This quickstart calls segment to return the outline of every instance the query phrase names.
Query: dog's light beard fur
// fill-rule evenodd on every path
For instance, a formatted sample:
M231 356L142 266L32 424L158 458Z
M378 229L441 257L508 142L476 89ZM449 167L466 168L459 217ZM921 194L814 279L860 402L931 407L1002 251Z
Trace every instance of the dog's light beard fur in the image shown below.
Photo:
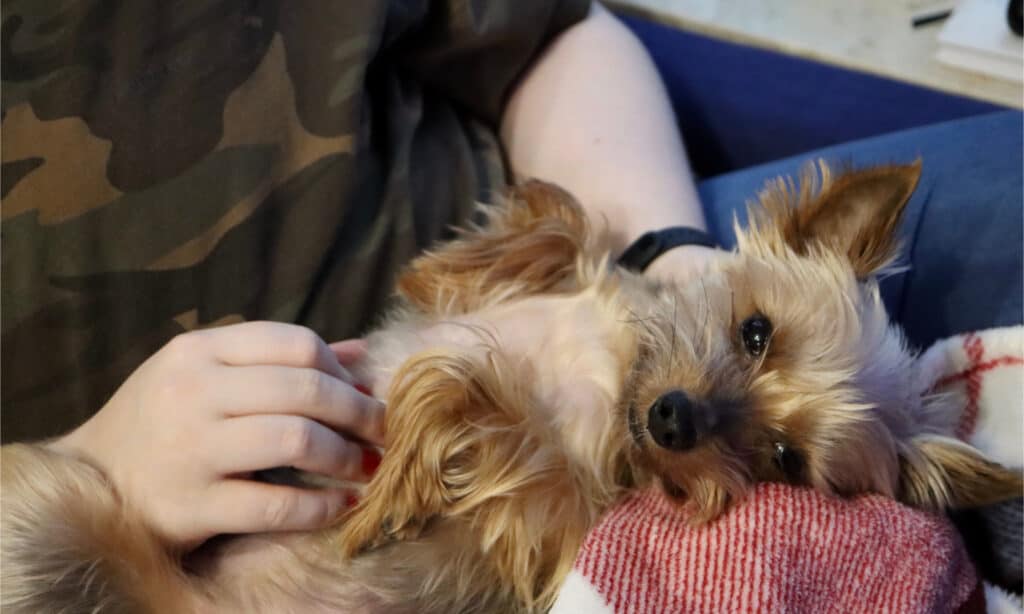
M370 361L356 367L388 401L388 450L361 503L329 530L307 535L255 536L225 543L199 577L186 577L98 471L41 447L9 446L3 450L3 598L5 610L185 611L514 612L549 608L588 528L623 492L655 475L673 496L685 496L696 523L717 517L756 481L790 479L771 464L771 445L782 437L806 458L800 482L829 493L879 492L925 508L970 505L1020 495L1020 477L986 461L976 450L941 436L950 419L941 399L920 396L903 338L889 323L873 279L895 261L895 225L918 176L917 167L884 167L834 176L825 165L805 176L799 189L782 181L763 193L748 230L737 229L739 250L702 279L683 286L661 284L611 268L575 201L554 187L531 183L489 213L489 223L416 260L398 283L404 302L370 339ZM662 393L676 389L715 408L724 428L684 452L660 449L645 430L647 409ZM756 359L744 353L737 330L754 312L769 316L775 327L767 350ZM43 533L51 526L69 527L68 532Z

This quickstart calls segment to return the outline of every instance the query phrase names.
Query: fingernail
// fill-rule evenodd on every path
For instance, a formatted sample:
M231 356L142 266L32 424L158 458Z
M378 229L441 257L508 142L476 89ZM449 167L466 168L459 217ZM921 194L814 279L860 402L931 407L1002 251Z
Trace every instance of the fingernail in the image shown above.
M354 388L361 393L367 396L371 396L372 398L372 393L370 389L366 386L362 384L354 384Z
M368 448L364 448L362 451L362 469L365 476L373 476L381 462L381 454L376 450Z
M351 508L356 506L359 502L359 497L354 493L347 493L346 495L345 504L347 508Z

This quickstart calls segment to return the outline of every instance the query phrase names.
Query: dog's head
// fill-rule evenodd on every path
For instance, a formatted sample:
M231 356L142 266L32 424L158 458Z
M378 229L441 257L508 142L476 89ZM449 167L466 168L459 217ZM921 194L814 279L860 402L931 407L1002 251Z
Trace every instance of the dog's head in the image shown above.
M827 166L806 173L799 188L781 179L768 186L751 212L747 230L737 229L738 250L707 275L682 286L662 285L635 320L644 340L626 410L638 462L660 477L668 493L682 496L695 508L695 520L712 519L756 481L783 481L837 494L878 492L918 506L935 508L977 505L1021 495L1021 477L988 461L975 449L939 434L929 421L938 407L914 385L913 357L898 329L891 325L879 294L877 279L896 259L899 246L896 231L903 210L918 181L920 165L878 167L833 176Z

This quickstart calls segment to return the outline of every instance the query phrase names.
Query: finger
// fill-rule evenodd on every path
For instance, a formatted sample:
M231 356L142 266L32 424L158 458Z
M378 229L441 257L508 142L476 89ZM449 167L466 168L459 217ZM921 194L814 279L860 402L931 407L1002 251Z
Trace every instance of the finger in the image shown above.
M350 339L329 344L329 348L333 351L339 362L346 368L350 368L360 361L364 359L368 350L368 345L366 340L362 339ZM373 381L367 378L367 374L359 375L357 372L353 377L362 377L358 382L353 384L356 389L365 394L372 396Z
M332 343L328 346L333 352L338 361L344 366L350 365L363 359L367 352L367 342L363 339L350 339Z
M355 505L358 495L354 490L336 489L306 489L242 480L225 480L214 484L206 491L202 507L198 514L205 528L217 533L256 533L274 531L306 531L324 527L332 523L349 507Z
M236 417L260 414L282 414L306 417L322 423L336 431L347 433L365 441L381 445L384 437L384 405L379 401L360 392L345 382L317 370L272 366L251 366L219 370L216 385L212 387L217 395L216 403L226 417Z
M210 341L214 355L223 363L232 366L271 365L316 369L350 383L354 380L347 370L339 362L334 353L320 337L310 329L296 325L273 322L247 322L242 324L199 331L193 334L204 336Z
M296 416L280 415L257 415L230 419L220 424L213 435L223 444L216 450L217 458L211 459L211 466L222 475L245 473L278 467L291 467L345 481L368 481L377 465L373 459L373 452L345 439L330 429L315 421Z

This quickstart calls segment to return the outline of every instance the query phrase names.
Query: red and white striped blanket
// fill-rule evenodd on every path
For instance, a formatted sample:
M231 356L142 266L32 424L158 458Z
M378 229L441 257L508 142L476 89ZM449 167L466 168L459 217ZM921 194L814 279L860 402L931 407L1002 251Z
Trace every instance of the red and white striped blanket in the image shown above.
M824 496L811 490L766 483L722 518L703 529L687 526L685 513L653 489L633 495L609 512L587 537L552 612L563 614L600 614L698 612L895 612L1021 612L1019 599L982 584L955 528L945 517L908 508L875 494L848 500ZM938 343L919 358L922 388L954 394L964 408L956 434L1009 467L1024 466L1024 327L1012 327L959 336Z

